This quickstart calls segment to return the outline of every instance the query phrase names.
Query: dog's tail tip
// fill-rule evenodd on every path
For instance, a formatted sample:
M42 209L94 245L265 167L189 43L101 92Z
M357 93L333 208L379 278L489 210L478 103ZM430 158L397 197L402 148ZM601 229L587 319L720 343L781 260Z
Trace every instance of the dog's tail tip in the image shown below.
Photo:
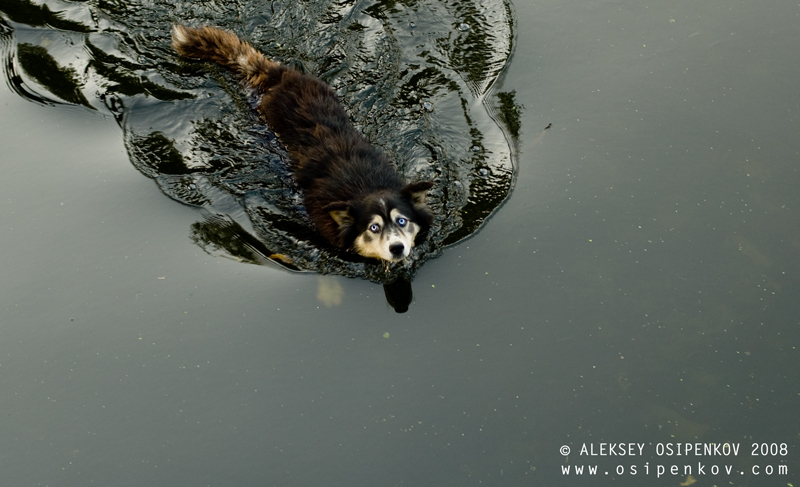
M269 60L247 43L239 39L235 34L215 27L203 26L195 28L177 24L172 26L172 46L180 54L189 58L211 60L229 68L240 75L249 77L258 72L262 72L278 64Z
M171 31L172 36L173 44L179 44L185 42L187 37L186 35L187 27L183 25L179 24L173 24Z
M171 30L172 46L176 51L181 52L183 47L189 42L188 31L188 27L178 24L173 25Z

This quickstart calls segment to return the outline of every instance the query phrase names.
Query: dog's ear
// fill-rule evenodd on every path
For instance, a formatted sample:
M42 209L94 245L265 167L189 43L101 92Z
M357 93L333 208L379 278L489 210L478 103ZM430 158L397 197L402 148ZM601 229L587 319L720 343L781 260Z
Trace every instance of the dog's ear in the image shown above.
M413 207L417 210L422 210L427 208L425 201L426 200L427 192L433 186L433 182L423 181L410 183L401 190L401 194L408 197Z
M351 213L351 205L347 202L341 201L328 204L322 210L328 212L339 228L344 228L352 226L354 223L354 219Z

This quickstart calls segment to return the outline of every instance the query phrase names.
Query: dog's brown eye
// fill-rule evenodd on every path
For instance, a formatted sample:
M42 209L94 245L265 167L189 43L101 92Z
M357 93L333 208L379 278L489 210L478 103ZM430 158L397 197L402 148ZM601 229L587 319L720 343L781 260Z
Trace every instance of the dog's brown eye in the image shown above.
M380 229L380 226L377 224L373 224L368 228L374 233L378 233Z

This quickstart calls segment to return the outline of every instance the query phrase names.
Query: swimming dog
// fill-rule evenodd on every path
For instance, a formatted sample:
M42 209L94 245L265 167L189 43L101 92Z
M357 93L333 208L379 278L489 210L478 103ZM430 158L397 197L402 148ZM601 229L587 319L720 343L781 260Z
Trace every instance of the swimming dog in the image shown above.
M429 227L434 215L425 203L427 192L434 184L426 181L405 183L384 154L365 140L353 125L333 90L321 80L271 60L232 33L208 26L197 28L173 26L172 46L180 54L189 58L213 61L228 68L261 97L256 110L288 150L293 175L303 193L304 203L310 219L320 234L336 247L354 251L361 256L395 262L408 257L418 234Z

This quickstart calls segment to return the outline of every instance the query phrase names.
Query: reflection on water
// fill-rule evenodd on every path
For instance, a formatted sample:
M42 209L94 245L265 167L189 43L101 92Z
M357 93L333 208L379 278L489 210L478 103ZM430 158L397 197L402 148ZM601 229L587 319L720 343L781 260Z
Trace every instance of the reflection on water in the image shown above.
M510 139L518 134L519 119L513 93L494 94L491 90L512 52L514 29L511 5L502 0L479 2L471 0L295 2L291 1L185 2L52 2L41 6L25 0L10 0L2 3L3 25L8 39L4 63L7 81L23 97L42 104L74 103L112 114L122 128L130 159L143 174L154 179L170 198L203 208L204 219L192 228L192 239L206 251L253 263L273 262L285 268L362 277L383 283L407 282L424 260L436 256L446 246L473 235L507 197L513 185L514 171ZM319 76L336 90L362 133L392 156L400 172L412 180L436 181L428 199L437 216L426 241L415 248L412 262L386 266L331 249L313 233L287 167L287 155L276 138L252 113L253 95L244 92L228 73L215 66L183 60L170 49L169 29L173 23L218 25L242 35L270 57Z
M40 46L24 43L17 46L18 58L20 64L25 73L41 85L46 86L53 95L68 103L84 105L91 108L80 89L74 69L60 67L46 49ZM12 78L18 93L25 94L24 86L19 75L14 75Z

